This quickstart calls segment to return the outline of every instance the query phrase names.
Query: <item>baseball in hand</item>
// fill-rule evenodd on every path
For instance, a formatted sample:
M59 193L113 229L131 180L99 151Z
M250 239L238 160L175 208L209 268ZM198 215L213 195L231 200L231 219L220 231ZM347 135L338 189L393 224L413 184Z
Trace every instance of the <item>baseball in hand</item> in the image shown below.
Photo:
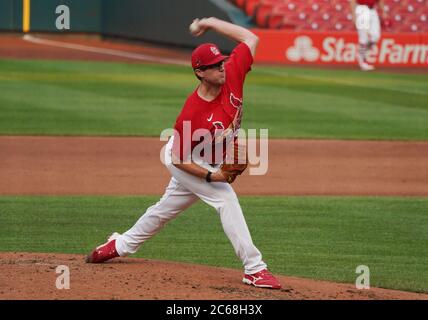
M194 35L197 35L195 34L199 33L200 29L199 25L199 21L200 20L196 19L190 24L189 29L190 33Z

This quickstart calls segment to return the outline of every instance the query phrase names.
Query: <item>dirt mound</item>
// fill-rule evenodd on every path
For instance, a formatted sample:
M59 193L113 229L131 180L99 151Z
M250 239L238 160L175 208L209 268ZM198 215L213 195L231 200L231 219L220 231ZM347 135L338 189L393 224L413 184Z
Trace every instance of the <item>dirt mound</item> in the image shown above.
M104 264L86 264L82 255L53 254L39 253L0 253L0 300L12 299L131 299L154 300L158 299L201 300L235 299L254 300L271 300L284 299L288 300L313 299L419 299L428 300L428 294L421 294L391 290L372 288L368 290L357 290L352 284L342 284L283 276L278 276L283 286L281 290L260 289L248 286L241 282L242 272L238 270L181 263L130 258L120 258ZM70 273L70 289L56 289L57 277L62 275L55 270L61 265L68 266Z

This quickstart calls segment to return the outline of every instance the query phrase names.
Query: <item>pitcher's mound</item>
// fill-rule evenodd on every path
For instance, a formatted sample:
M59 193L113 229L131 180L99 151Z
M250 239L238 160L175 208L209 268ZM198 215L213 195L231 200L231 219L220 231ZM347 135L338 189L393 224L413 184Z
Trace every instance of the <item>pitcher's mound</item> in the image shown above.
M284 276L278 276L283 288L279 290L262 289L251 287L242 283L242 272L237 270L182 263L126 258L116 259L104 264L85 264L83 255L33 253L0 253L0 300L9 299L155 299L205 300L232 299L343 299L428 299L428 294L422 294L374 288L367 290L357 290L353 285L303 279ZM57 289L57 285L64 285L63 277L65 268L57 266L67 266L69 271L70 289Z

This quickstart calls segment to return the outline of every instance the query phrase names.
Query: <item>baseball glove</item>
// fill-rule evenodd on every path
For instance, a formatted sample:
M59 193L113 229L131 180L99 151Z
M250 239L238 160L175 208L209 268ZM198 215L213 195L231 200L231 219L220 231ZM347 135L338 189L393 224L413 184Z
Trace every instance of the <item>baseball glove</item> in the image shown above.
M235 140L232 147L231 145L227 150L225 160L220 167L221 171L226 178L228 183L233 183L237 176L242 174L248 166L248 162L247 151L246 145L240 144Z

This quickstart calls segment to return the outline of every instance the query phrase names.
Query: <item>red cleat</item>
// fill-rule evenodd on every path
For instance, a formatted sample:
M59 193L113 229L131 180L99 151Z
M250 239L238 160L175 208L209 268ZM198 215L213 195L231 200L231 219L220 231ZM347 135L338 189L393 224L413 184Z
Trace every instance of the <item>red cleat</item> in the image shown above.
M275 289L280 289L281 285L277 279L266 269L265 269L261 271L250 275L245 274L243 280L244 284L252 285L256 287Z
M99 246L93 250L91 254L89 254L86 258L86 263L101 263L116 257L120 257L116 250L115 243L116 243L116 239L108 239L111 241L106 242L106 243Z

